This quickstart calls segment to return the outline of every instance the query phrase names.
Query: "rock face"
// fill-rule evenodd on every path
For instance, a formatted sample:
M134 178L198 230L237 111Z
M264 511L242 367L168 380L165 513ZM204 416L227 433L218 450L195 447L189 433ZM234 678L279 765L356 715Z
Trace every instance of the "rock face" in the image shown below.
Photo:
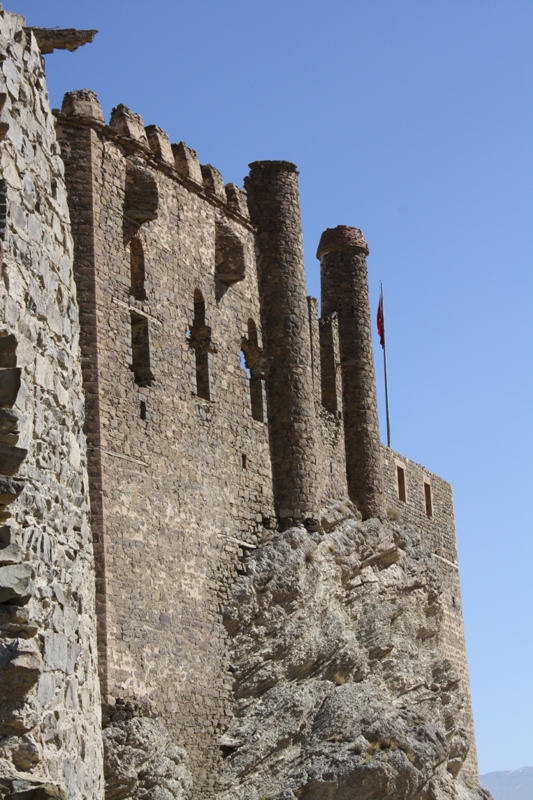
M470 745L465 731L456 725L463 699L460 683L449 661L440 653L441 589L434 559L414 532L403 525L356 521L347 504L333 503L322 513L322 532L308 532L302 525L276 535L244 559L245 571L236 582L224 617L232 645L236 718L221 742L225 757L219 800L302 799L309 800L442 800L491 797L483 790L465 786L460 771Z
M106 782L105 800L191 800L192 778L188 768L186 751L175 744L167 729L160 719L146 715L146 709L140 709L133 703L118 703L103 733L104 745L104 770Z

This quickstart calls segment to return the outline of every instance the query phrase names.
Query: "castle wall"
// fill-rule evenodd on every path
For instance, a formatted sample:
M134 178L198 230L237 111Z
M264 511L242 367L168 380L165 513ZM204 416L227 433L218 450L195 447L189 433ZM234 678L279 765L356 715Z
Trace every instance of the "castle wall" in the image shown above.
M46 786L54 785L67 800L99 799L104 795L95 620L93 551L89 519L86 443L82 428L84 415L79 346L79 319L72 265L72 246L63 167L55 137L54 121L49 108L42 62L33 34L24 30L25 18L0 10L0 160L0 237L2 241L0 292L0 656L0 785L10 795L16 777L19 791L49 797Z
M318 488L318 507L333 498L348 498L345 451L342 394L342 384L340 364L340 349L337 316L333 315L326 319L318 319L318 301L312 297L307 297L308 305L312 363L313 387L316 421L316 441Z
M478 772L463 619L459 575L452 486L446 481L383 445L384 481L386 504L389 509L396 509L405 523L418 529L435 557L435 565L442 580L443 592L442 610L443 614L441 647L443 655L451 661L460 680L465 699L462 722L469 735L471 744L469 753L461 771L465 779L473 785L479 782ZM404 471L405 502L399 499L398 467ZM425 486L430 486L431 508L428 508Z
M55 786L69 800L101 800L103 791L99 674L104 704L104 724L127 708L156 715L190 755L197 799L213 795L220 756L220 737L231 715L231 683L226 636L219 616L244 551L256 546L268 528L310 517L325 500L347 497L346 448L350 485L366 516L381 514L381 458L383 454L386 504L422 533L432 552L444 587L442 652L454 663L466 696L462 719L473 743L462 774L474 784L477 771L460 595L452 493L449 484L379 444L364 252L351 241L322 251L324 319L319 321L316 300L306 299L296 167L286 162L254 162L248 184L252 221L244 194L182 143L171 145L164 132L119 105L107 126L95 94L87 90L67 94L57 124L60 158L38 48L22 17L0 11L0 243L0 732L0 790ZM47 42L63 35L41 34Z
M151 150L140 119L122 108L112 116L113 127L104 126L95 96L84 92L67 95L57 127L65 161L71 213L77 241L76 272L83 314L95 315L83 345L84 376L90 405L87 428L94 491L101 497L93 523L100 544L98 549L101 676L107 705L127 696L148 699L191 756L198 796L206 797L213 788L219 754L218 740L229 712L230 679L227 670L224 633L217 614L245 542L254 547L259 532L274 521L270 447L266 403L260 420L257 402L263 399L263 337L253 230L236 186L225 191L216 169L199 166L195 153L182 145L171 148L162 131L151 129ZM131 241L144 259L144 296L132 286ZM149 334L137 353L132 323ZM135 371L135 358L145 358L149 350L149 365ZM144 191L135 196L135 182L143 181Z

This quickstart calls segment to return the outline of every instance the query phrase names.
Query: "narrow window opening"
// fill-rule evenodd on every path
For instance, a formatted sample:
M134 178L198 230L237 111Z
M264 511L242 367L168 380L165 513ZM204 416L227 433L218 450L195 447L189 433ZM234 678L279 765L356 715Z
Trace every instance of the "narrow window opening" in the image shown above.
M426 514L430 519L433 515L432 496L431 485L424 481L424 492L425 508Z
M148 321L146 317L131 313L132 364L131 368L134 374L135 382L140 386L150 386L153 380L150 365L150 349Z
M332 461L330 463L330 473L333 474L334 470L334 465Z
M406 503L406 492L405 471L403 467L397 466L397 474L398 496L400 501Z
M211 400L210 383L210 352L212 351L211 338L211 328L205 324L205 302L201 293L198 289L194 291L194 319L193 324L190 329L190 337L189 341L195 352L196 376L196 390L197 396L208 401Z
M263 357L263 353L258 344L258 337L256 325L252 319L248 319L248 337L243 337L242 341L241 360L241 365L247 374L249 381L250 399L252 418L260 422L264 422L265 414L265 390Z
M200 352L196 351L196 373L197 395L201 398L209 401L211 399L210 395L209 376L209 354L206 352Z
M246 372L248 378L250 379L251 377L251 370L248 368L244 351L241 348L240 359L240 365L242 369Z
M250 393L252 414L252 418L260 422L264 422L264 381L259 377L252 377L250 380Z
M247 469L247 458L246 454L241 454L241 459L242 467L243 469Z
M130 243L130 259L131 281L130 291L133 297L138 300L146 300L145 281L145 263L143 246L140 238L133 238Z
M147 409L146 402L144 401L140 401L140 416L141 420L146 420L147 416Z
M252 347L259 349L257 328L254 321L250 318L247 323L248 333L248 339Z

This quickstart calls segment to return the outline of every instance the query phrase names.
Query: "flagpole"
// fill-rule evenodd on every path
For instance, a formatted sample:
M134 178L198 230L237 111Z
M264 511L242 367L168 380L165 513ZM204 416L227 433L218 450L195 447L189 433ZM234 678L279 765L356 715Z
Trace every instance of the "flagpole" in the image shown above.
M383 282L380 280L382 319L382 327L383 331L382 335L383 345L384 370L385 388L386 410L387 438L387 445L390 449L391 444L390 429L389 400L388 387L387 361L386 352L386 332L383 295Z

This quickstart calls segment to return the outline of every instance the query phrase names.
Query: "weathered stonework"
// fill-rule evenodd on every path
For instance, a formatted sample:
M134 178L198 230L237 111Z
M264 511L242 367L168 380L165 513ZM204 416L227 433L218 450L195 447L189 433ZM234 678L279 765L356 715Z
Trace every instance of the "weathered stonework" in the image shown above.
M72 268L72 245L63 168L48 102L41 58L34 35L24 28L24 18L0 10L1 158L2 254L0 289L0 480L3 503L13 501L0 511L0 796L81 799L103 797L102 751L96 645L93 554L88 518L87 470L79 341L79 318Z
M318 492L315 409L313 394L310 330L307 309L303 248L296 165L284 161L266 162L253 162L245 184L249 198L251 220L257 227L258 266L268 369L268 392L272 438L274 497L279 517L285 520L302 519L316 510Z
M274 784L281 797L347 798L355 775L366 781L367 757L354 751L329 780L338 752L321 773L310 751L300 751L310 775L289 771L275 783L276 763L262 760L254 742L230 762L222 760L240 747L230 736L269 688L279 683L281 702L265 723L276 750L283 749L283 702L291 708L304 697L329 698L347 693L352 729L366 700L356 701L354 686L369 676L370 707L383 710L391 700L410 651L425 684L435 672L435 724L448 743L426 728L433 743L424 750L412 740L416 716L409 711L404 739L392 725L404 755L379 755L380 776L360 798L406 797L411 785L421 800L472 799L460 778L477 781L450 486L380 446L365 264L368 248L359 229L342 226L325 232L319 250L322 269L322 320L315 298L306 298L297 172L290 162L253 162L244 189L225 182L213 165L201 165L196 152L120 104L106 121L96 95L88 89L68 93L52 121L39 50L76 49L96 33L25 28L23 18L0 11L0 66L5 86L0 92L0 238L3 248L0 294L0 644L0 798L103 799L137 799L196 800L263 797ZM240 616L251 596L264 608L249 631ZM365 748L389 741L384 730L361 728ZM396 624L395 601L405 591L412 622ZM254 570L273 579L263 596L254 584ZM278 628L284 613L300 627L289 636ZM402 531L383 522L387 510L405 521ZM429 607L434 618L426 637L419 624ZM301 589L305 582L313 610L306 606ZM406 465L400 488L396 461ZM327 731L334 716L316 724ZM274 642L281 634L288 654ZM410 584L415 571L423 588ZM360 596L371 604L358 611Z
M441 478L395 452L383 446L385 496L390 516L395 517L394 509L402 521L419 534L424 544L433 555L436 569L441 579L443 589L442 618L440 641L443 654L453 663L455 672L461 680L461 687L464 697L464 703L460 711L461 722L469 734L471 745L461 773L473 785L479 781L477 762L462 610L452 485ZM404 470L405 500L399 498L398 469ZM431 508L426 505L429 496ZM429 485L429 494L426 498L427 487Z
M366 257L370 251L360 229L343 226L326 230L322 235L317 253L321 266L322 312L325 318L332 314L337 314L340 346L340 366L342 373L344 424L346 447L346 466L349 496L361 510L364 519L377 517L383 520L385 510L384 506L382 468L374 364L372 344Z

